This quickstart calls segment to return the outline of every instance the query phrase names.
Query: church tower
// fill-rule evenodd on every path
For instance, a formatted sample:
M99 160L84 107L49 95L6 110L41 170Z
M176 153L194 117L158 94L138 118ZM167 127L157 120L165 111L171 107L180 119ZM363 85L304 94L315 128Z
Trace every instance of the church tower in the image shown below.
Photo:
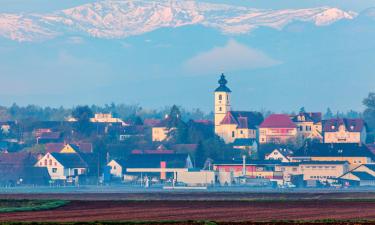
M225 116L227 112L231 110L230 107L230 96L231 90L226 86L227 82L225 78L224 74L222 74L219 81L218 82L220 86L216 89L214 94L215 96L215 131L217 127L221 122Z

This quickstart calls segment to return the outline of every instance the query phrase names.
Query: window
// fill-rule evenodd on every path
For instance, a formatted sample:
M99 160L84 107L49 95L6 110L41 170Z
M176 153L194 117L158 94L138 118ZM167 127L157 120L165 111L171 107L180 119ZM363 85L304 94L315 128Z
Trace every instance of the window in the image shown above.
M232 131L232 137L235 137L235 131Z
M222 100L222 95L219 95L219 100Z
M52 173L56 173L57 172L57 168L52 168Z
M52 163L52 159L49 160L49 164L51 167Z
M219 107L219 111L222 111L222 107Z
M243 134L243 131L241 129L240 133Z

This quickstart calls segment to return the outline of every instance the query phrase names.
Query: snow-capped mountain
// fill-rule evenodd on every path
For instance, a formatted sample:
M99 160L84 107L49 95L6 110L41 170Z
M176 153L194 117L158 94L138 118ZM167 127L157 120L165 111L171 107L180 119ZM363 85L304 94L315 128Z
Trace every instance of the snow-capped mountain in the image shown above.
M286 25L294 21L310 22L318 26L328 25L343 19L352 19L358 15L353 12L348 12L335 8L324 7L305 9L271 10L256 9L229 5L207 3L184 0L160 0L156 1L146 0L104 0L68 9L45 14L0 14L0 36L17 41L38 41L53 38L65 33L80 34L101 38L123 38L134 35L138 35L164 27L177 27L196 24L217 29L225 33L234 34L245 33L262 26L281 29Z

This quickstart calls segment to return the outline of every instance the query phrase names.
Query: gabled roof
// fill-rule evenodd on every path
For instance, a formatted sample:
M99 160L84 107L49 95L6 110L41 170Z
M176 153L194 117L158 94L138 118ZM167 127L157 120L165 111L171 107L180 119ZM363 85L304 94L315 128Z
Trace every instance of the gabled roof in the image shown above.
M345 128L347 132L361 132L365 127L365 123L363 119L357 119L335 118L337 119L332 119L323 121L323 131L326 132L336 132L340 129L338 128L343 125Z
M125 168L127 164L127 160L122 158L120 159L114 159L109 162L114 161L118 164L123 168Z
M296 115L291 116L292 121L295 122L310 122L317 123L322 122L322 113L318 112L303 112L305 113L300 113ZM306 120L299 120L303 118Z
M352 171L354 172L349 172L352 174L357 177L361 180L375 180L375 177L372 175L366 172L357 171L359 172Z
M238 128L249 129L255 129L262 123L263 119L263 118L262 114L257 112L243 111L228 111L227 113L221 122L222 125L227 124L234 124L238 125Z
M295 157L302 157L306 156L311 157L364 157L373 158L374 156L370 150L364 145L358 144L343 143L331 144L318 143L306 146L305 146L301 148L292 155Z
M53 140L60 139L61 137L61 133L59 132L45 132L41 133L39 138L40 140L44 139Z
M260 128L296 128L296 126L289 117L288 115L284 114L272 114L264 120L262 124L261 123Z
M160 168L161 161L162 162L166 162L166 168L187 168L187 160L189 156L188 154L133 154L128 157L128 159L126 163L126 168Z
M54 158L66 168L87 168L88 166L87 164L82 158L79 154L75 153L50 153Z

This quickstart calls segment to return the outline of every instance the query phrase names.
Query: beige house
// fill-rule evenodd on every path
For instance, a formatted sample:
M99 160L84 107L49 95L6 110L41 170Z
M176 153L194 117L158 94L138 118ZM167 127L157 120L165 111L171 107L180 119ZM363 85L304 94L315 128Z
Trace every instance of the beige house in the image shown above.
M289 142L295 143L297 140L297 127L291 120L288 115L282 114L273 114L268 117L260 124L259 129L259 143L262 144L272 143L275 144L286 144Z
M323 131L324 133L324 143L365 143L366 141L367 135L365 123L362 119L342 119L336 118L338 119L332 119L324 121Z
M257 139L257 130L259 125L263 120L263 116L259 113L255 112L241 111L231 111L230 97L231 91L226 85L227 81L222 73L219 83L220 86L216 89L214 94L215 100L215 133L223 139L227 143L233 143L237 139Z
M303 141L303 140L310 139L319 140L321 143L323 139L322 130L322 115L321 113L303 112L305 113L300 113L296 115L291 116L291 119L293 122L297 127L298 138Z
M312 161L345 161L349 163L349 168L353 169L363 164L372 164L373 153L369 150L367 146L358 144L321 144L314 144L300 149L291 156L289 157L292 162L305 161L311 160Z
M122 178L124 173L125 173L125 166L126 164L124 160L112 160L106 165L108 166L112 169L110 169L110 174L115 177Z
M330 180L328 179L334 179L339 177L349 171L349 166L348 162L344 161L307 161L305 162L301 162L299 166L300 171L303 176L303 180L307 181L308 180L317 180L321 182L326 182Z
M113 117L113 115L109 113L96 113L94 116L94 118L90 118L90 121L94 123L120 123L124 126L125 126L129 125L122 120L123 119Z
M346 186L375 186L375 164L366 164L359 166L339 177L338 180L339 181Z
M284 184L292 182L292 176L302 175L304 181L332 182L332 179L336 179L344 174L349 171L349 166L348 162L344 161L305 161L301 162L297 162L285 163L275 166L275 171L283 172L283 180Z
M78 182L78 178L82 175L87 173L88 166L86 162L81 158L79 154L75 153L48 153L40 159L35 165L35 167L46 167L50 176L52 180L63 180L71 183Z

